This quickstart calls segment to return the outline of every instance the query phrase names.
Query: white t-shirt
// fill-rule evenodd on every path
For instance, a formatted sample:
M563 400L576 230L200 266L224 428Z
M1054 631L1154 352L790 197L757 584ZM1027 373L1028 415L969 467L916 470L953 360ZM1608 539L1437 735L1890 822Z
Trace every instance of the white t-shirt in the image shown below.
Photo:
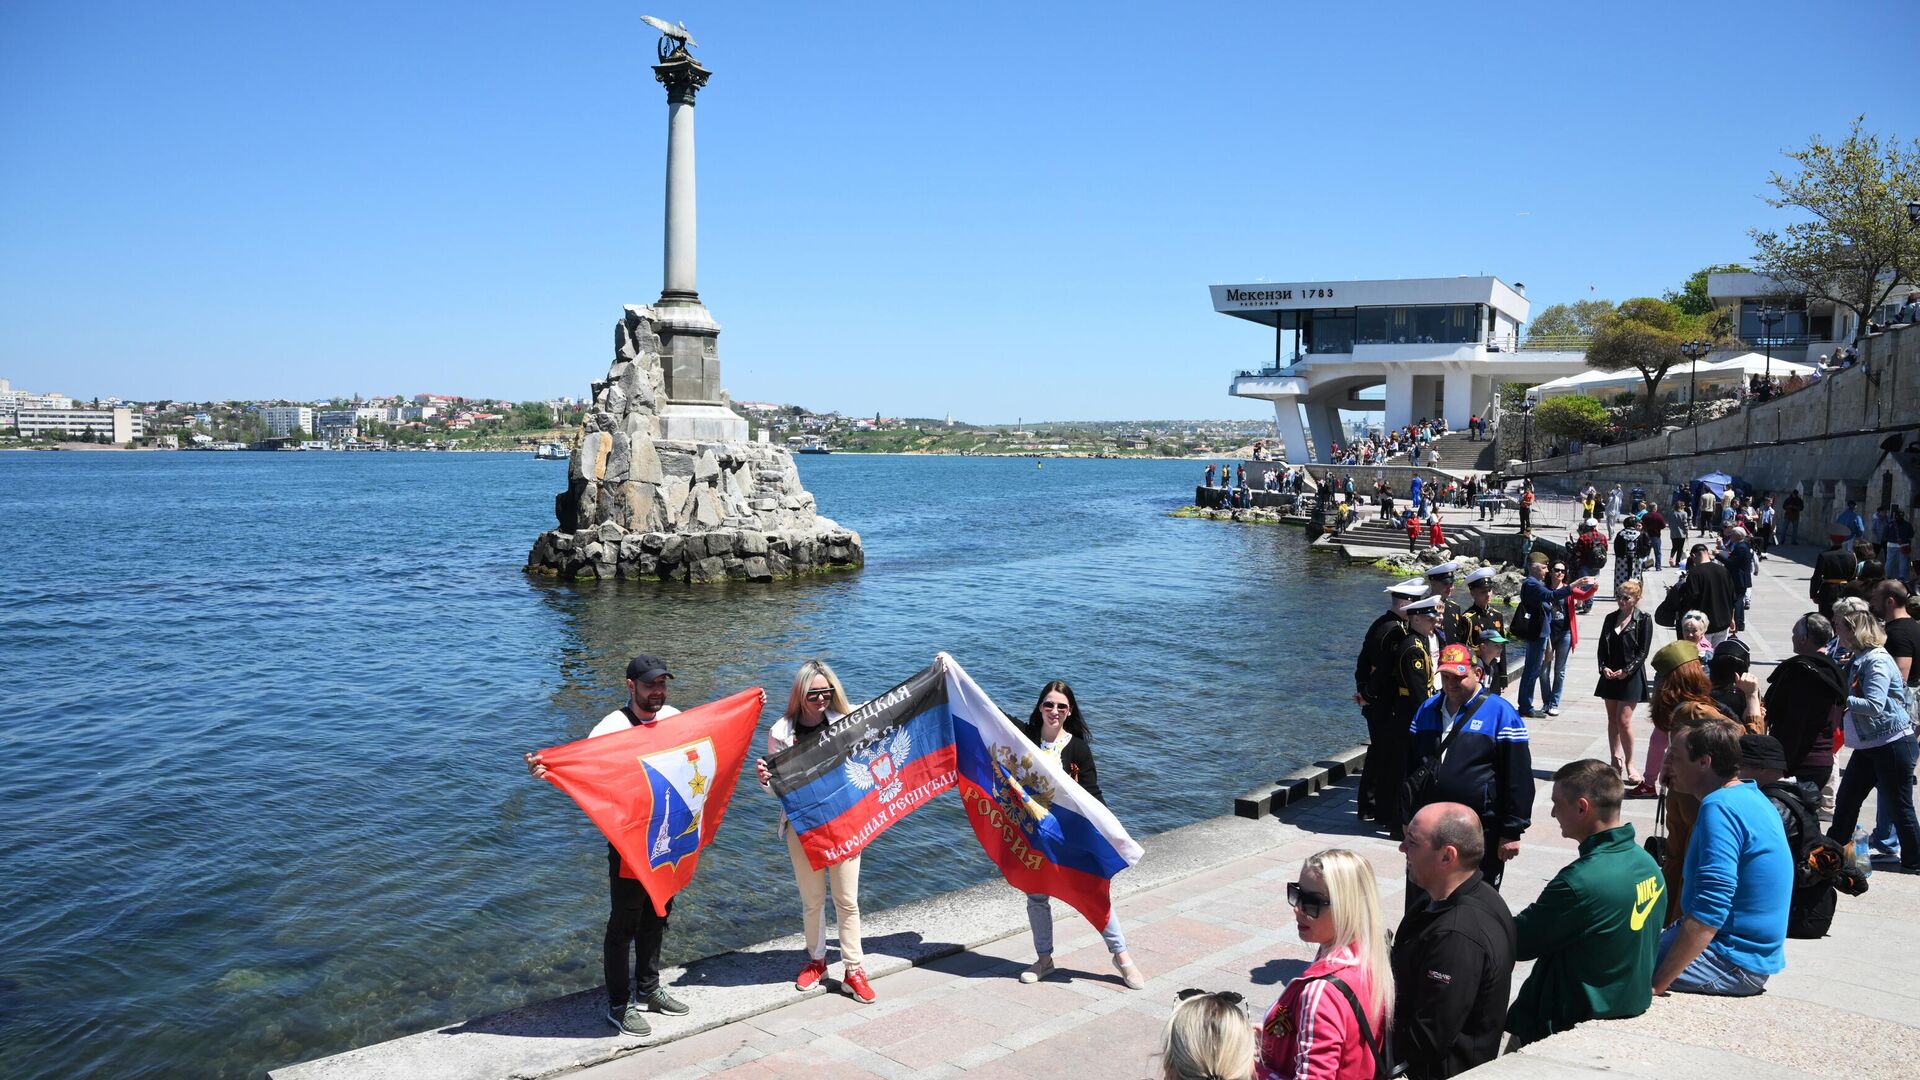
M649 726L658 720L678 714L680 710L670 705L664 705L655 716L654 720L640 725L636 725L624 706L610 713L597 723L589 733L589 738L624 730L634 726Z

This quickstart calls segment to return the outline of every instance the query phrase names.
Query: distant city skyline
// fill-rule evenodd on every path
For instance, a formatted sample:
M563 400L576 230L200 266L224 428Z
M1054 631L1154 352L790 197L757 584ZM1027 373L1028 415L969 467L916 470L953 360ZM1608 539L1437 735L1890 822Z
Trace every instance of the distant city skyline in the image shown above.
M1195 416L1262 419L1269 407L1226 395L1232 372L1271 361L1272 337L1211 311L1207 284L1492 274L1525 285L1534 304L1660 294L1702 266L1748 258L1747 229L1791 220L1761 202L1767 175L1813 135L1840 136L1857 113L1880 135L1920 135L1920 102L1865 88L1859 73L1904 70L1912 49L1903 7L1872 1L1825 20L1783 3L1608 10L1486 7L1485 13L1196 9L1168 29L1157 6L1088 5L1017 9L733 5L648 12L688 23L715 77L699 98L700 292L720 323L724 383L736 398L994 424L1045 413L1071 420ZM581 397L604 372L619 306L659 295L665 103L649 72L655 35L626 0L547 8L500 2L294 9L212 0L184 10L132 4L13 6L0 36L0 236L0 366L14 386L81 399L310 400L407 389L515 401ZM1774 40L1780 63L1761 62L1755 40ZM1812 74L1844 55L1846 78Z

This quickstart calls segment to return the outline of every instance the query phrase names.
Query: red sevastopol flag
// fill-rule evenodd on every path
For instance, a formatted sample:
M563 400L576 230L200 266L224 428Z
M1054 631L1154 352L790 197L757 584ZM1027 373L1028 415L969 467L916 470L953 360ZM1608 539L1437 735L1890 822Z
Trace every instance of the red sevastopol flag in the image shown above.
M763 689L752 688L663 719L655 724L585 739L539 752L549 779L577 803L620 853L623 875L640 880L658 914L665 916L667 902L692 879L700 851L716 834L753 739L765 697Z

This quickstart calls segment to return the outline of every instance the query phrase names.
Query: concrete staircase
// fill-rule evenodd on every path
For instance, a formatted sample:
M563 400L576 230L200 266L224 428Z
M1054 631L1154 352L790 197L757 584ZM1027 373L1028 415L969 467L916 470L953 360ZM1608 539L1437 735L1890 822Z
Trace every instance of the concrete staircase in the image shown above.
M1498 468L1495 442L1489 439L1474 442L1465 431L1456 431L1434 440L1432 446L1439 451L1441 469L1451 473L1488 472Z
M1367 506L1351 528L1338 536L1329 532L1316 539L1312 545L1315 550L1341 554L1353 562L1371 562L1391 555L1404 554L1408 551L1406 532L1398 524L1379 520L1376 507ZM1444 516L1442 526L1448 549L1457 553L1482 557L1488 533L1472 522ZM1424 533L1415 550L1427 550Z

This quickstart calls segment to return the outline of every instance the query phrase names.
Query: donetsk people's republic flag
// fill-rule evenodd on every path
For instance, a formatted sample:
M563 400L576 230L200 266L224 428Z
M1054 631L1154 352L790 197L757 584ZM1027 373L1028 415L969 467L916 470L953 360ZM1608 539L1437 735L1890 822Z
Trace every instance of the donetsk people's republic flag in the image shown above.
M936 663L833 723L824 733L767 758L772 786L796 832L813 868L819 869L850 859L887 828L955 783L954 735L947 707L948 684Z
M1110 918L1110 878L1138 861L1143 851L1105 806L1086 792L1049 756L1041 753L951 658L947 658L947 696L953 731L961 797L974 832L1010 885L1027 893L1044 894L1067 902L1100 929Z
M585 739L539 752L550 780L574 799L620 853L623 875L639 879L658 914L665 916L667 902L692 879L700 851L717 832L754 736L765 691L753 688L660 720L655 724Z

